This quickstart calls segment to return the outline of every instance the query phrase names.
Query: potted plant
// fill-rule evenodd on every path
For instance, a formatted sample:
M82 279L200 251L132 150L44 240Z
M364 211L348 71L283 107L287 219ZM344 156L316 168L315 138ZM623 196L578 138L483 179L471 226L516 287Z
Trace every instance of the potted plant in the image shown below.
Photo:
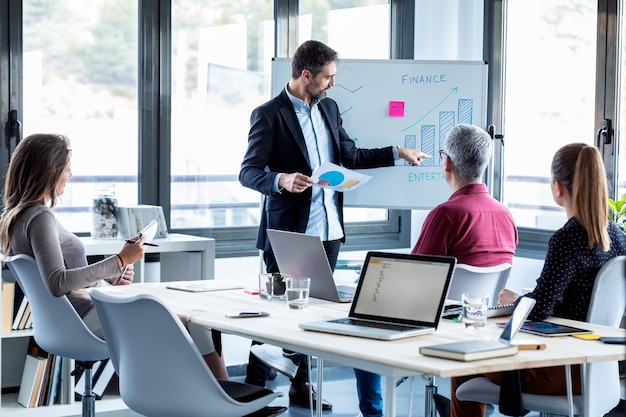
M267 284L266 282L267 289L269 294L278 295L283 295L286 290L286 284L284 280L284 276L280 272L276 272L269 274Z
M284 299L286 296L286 283L285 278L288 276L279 272L275 272L273 273L259 274L259 290L261 298L274 299Z
M626 193L621 196L619 200L608 199L609 214L609 219L616 223L622 231L626 232Z

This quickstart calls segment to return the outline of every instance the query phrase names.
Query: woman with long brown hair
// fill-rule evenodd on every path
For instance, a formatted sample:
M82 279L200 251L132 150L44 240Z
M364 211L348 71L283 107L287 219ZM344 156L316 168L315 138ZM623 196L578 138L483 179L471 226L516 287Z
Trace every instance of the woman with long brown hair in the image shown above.
M626 237L616 224L608 220L608 195L606 174L600 153L595 147L582 143L572 143L562 147L555 153L551 166L551 188L554 201L564 209L568 220L565 225L554 233L549 242L543 269L532 292L523 295L535 299L536 303L529 317L532 320L542 320L550 316L582 321L586 319L596 275L602 266L612 258L626 254ZM566 383L564 366L521 370L522 392L549 395L566 395ZM458 400L454 394L459 384L472 377L452 378L451 416L475 417L485 415L485 404ZM514 303L520 295L505 288L500 294L498 304ZM575 395L580 393L580 367L574 366L571 371ZM500 383L501 373L485 375L494 382Z

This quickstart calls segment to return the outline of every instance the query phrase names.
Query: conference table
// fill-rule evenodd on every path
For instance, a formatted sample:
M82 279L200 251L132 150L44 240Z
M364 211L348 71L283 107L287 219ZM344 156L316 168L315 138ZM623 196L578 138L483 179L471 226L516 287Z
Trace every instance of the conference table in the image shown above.
M318 358L318 402L322 396L322 373L324 360L380 374L386 377L385 406L385 416L390 417L396 416L395 381L400 377L419 375L425 376L432 383L437 376L446 378L480 373L562 365L584 364L594 362L624 360L626 356L625 346L604 344L596 340L586 340L570 337L544 337L525 334L520 337L548 345L545 350L520 350L517 355L470 362L462 362L424 356L419 353L419 347L474 338L497 339L501 331L496 322L507 321L506 317L489 319L487 326L481 329L465 328L462 323L442 320L435 333L391 341L384 341L301 330L298 326L302 322L331 319L347 316L349 305L310 298L309 307L301 310L289 309L285 300L266 300L245 290L251 288L250 280L218 280L201 281L202 285L214 291L190 292L165 288L169 283L143 283L127 286L105 287L105 291L114 294L150 293L159 298L184 321L188 321L224 332L260 341ZM549 319L554 322L591 330L601 336L625 336L626 330L563 319ZM243 311L267 311L270 316L249 318L229 318L225 315ZM434 415L434 407L427 394L425 408L426 416ZM318 416L322 415L321 405L317 404ZM189 283L198 286L198 280Z

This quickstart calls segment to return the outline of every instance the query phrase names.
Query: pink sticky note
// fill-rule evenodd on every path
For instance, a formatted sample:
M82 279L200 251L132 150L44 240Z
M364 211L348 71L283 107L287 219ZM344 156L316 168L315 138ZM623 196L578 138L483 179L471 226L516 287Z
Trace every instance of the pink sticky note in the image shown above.
M390 101L389 104L389 116L394 117L403 117L404 115L404 109L405 103L402 101Z

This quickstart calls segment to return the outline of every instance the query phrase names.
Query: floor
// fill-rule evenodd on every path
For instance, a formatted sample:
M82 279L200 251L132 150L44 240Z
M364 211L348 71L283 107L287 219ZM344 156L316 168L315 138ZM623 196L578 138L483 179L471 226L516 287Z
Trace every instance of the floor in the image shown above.
M322 414L328 417L355 417L359 414L354 377L352 368L331 365L325 367L324 376L324 392L323 397L333 403L333 410ZM416 376L414 387L413 403L411 416L424 416L424 380ZM396 396L398 417L408 417L410 379L398 386ZM281 405L288 406L288 399L287 394L289 387L289 379L279 374L274 381L268 381L267 388L285 393L285 396L274 401L271 405ZM141 415L129 410L97 413L98 406L96 402L96 412L99 417L140 417ZM282 416L289 417L310 417L309 409L293 406ZM449 397L449 379L437 379L438 392ZM618 408L605 417L626 417L626 404L623 400ZM229 369L230 375L240 374L239 369ZM243 376L232 376L233 380L243 380ZM503 417L498 412L494 412L491 417ZM530 413L526 417L537 417L537 413Z

